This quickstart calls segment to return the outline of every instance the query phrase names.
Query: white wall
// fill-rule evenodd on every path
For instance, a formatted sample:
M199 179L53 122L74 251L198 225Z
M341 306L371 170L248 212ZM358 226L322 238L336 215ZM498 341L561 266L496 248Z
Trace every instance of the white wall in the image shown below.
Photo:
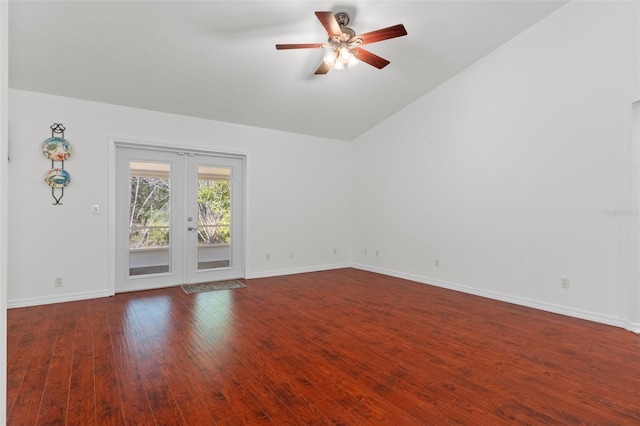
M632 137L632 102L639 99L638 2L572 2L352 143L335 141L14 90L10 91L9 236L8 299L12 307L108 294L108 137L248 152L247 276L255 277L330 268L349 264L350 247L354 266L640 330L640 296L638 264L638 136ZM39 150L53 122L64 122L75 153L65 165L73 176L61 206L55 207L42 175L50 166ZM53 288L53 277L64 276L64 288ZM570 289L560 289L560 276L570 277ZM100 204L103 215L91 215L92 204Z
M348 265L350 172L348 143L179 116L15 90L9 92L11 126L9 176L9 243L8 298L10 307L108 295L108 150L110 137L128 140L151 141L167 144L247 153L247 277L253 277L323 269ZM64 165L71 175L71 183L65 190L61 206L53 206L50 188L44 183L44 174L52 165L41 153L41 144L51 133L49 126L58 121L66 126L65 138L72 144L73 154ZM56 276L64 277L64 287L55 289L53 281ZM101 207L101 215L90 214L93 203ZM266 253L271 253L271 260L266 262Z
M353 198L353 263L359 267L622 326L640 328L640 318L633 318L633 304L628 297L637 290L638 182L632 178L638 166L637 150L631 138L631 103L638 98L638 2L573 2L562 8L355 141L352 154ZM560 289L560 276L570 277L570 289Z
M0 424L4 424L6 420L6 384L7 358L7 319L6 315L7 301L7 240L6 236L8 211L7 194L7 154L8 112L8 2L0 2L0 373L0 420Z

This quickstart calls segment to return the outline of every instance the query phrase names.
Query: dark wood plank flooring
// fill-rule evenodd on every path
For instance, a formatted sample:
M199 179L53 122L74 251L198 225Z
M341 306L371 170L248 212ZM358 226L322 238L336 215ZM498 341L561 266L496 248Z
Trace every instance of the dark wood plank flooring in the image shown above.
M364 425L449 425L552 424L640 425L640 336L624 330L353 269L331 271L245 281L247 288L186 295L179 287L118 295L108 298L8 310L8 424L138 425L313 425L317 424Z

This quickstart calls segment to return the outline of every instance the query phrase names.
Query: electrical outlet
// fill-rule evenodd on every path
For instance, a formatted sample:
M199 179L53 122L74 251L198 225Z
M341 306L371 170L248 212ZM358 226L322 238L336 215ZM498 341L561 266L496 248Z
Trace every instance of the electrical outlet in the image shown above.
M54 280L54 286L57 287L62 287L63 285L63 278L61 277L56 277Z
M379 257L379 249L376 249L375 254L376 257Z
M364 250L364 254L365 256L368 255L368 250L366 247Z
M436 258L434 262L434 266L436 267L440 267L440 259Z
M293 258L294 257L294 253L293 251L289 251L289 258Z
M271 257L271 254L270 253L266 253L266 261L270 261Z
M570 286L570 281L568 277L561 277L560 280L560 287L566 289L568 289Z
M337 249L335 248L333 248L333 255L337 255Z

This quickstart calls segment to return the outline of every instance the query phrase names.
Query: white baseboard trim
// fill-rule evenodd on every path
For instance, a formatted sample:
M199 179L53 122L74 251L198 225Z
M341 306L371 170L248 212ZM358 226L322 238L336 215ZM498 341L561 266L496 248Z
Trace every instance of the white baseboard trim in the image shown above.
M312 266L302 267L289 269L279 270L274 270L250 273L247 274L246 279L266 278L271 277L298 274L304 273L325 271L330 270L341 269L350 267L350 263L341 263L339 264L335 264Z
M634 324L619 318L565 306L557 305L511 295L502 293L485 290L473 287L405 273L370 266L361 264L352 264L350 267L380 274L452 290L483 297L563 315L609 325L640 333L640 324Z
M43 297L7 300L7 309L35 306L74 301L107 297L113 295L106 289L97 291L78 293L73 293L56 296L47 296Z
M7 309L43 305L98 298L108 297L113 295L108 289L90 292L73 293L56 296L47 296L41 297L7 300ZM254 273L248 273L246 277L248 279L261 278L296 274L346 268L350 267L349 263L341 263L339 264L334 264L313 266L303 267L281 270L266 271Z
M497 292L489 291L473 287L395 271L361 264L340 263L335 264L312 266L280 270L276 270L248 273L245 279L253 279L341 269L350 267L428 285L439 287L532 308L609 325L619 327L640 334L640 323L634 323L618 318L564 306L540 302L535 300L520 297ZM106 289L90 292L74 293L57 296L47 296L43 297L7 300L7 309L67 302L106 297L114 295Z

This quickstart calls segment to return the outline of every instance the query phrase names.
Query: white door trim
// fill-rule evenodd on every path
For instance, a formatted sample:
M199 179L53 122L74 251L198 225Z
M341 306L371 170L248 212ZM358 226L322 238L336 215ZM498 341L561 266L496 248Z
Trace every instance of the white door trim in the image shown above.
M177 145L160 142L135 140L111 137L108 144L108 209L108 290L110 295L115 295L116 291L116 147L175 152L186 152L223 157L237 158L243 161L243 175L244 189L242 199L243 204L242 219L242 256L244 260L242 266L242 276L247 277L247 258L246 254L248 233L248 181L247 176L249 153L245 151L230 149L207 149L200 147Z

